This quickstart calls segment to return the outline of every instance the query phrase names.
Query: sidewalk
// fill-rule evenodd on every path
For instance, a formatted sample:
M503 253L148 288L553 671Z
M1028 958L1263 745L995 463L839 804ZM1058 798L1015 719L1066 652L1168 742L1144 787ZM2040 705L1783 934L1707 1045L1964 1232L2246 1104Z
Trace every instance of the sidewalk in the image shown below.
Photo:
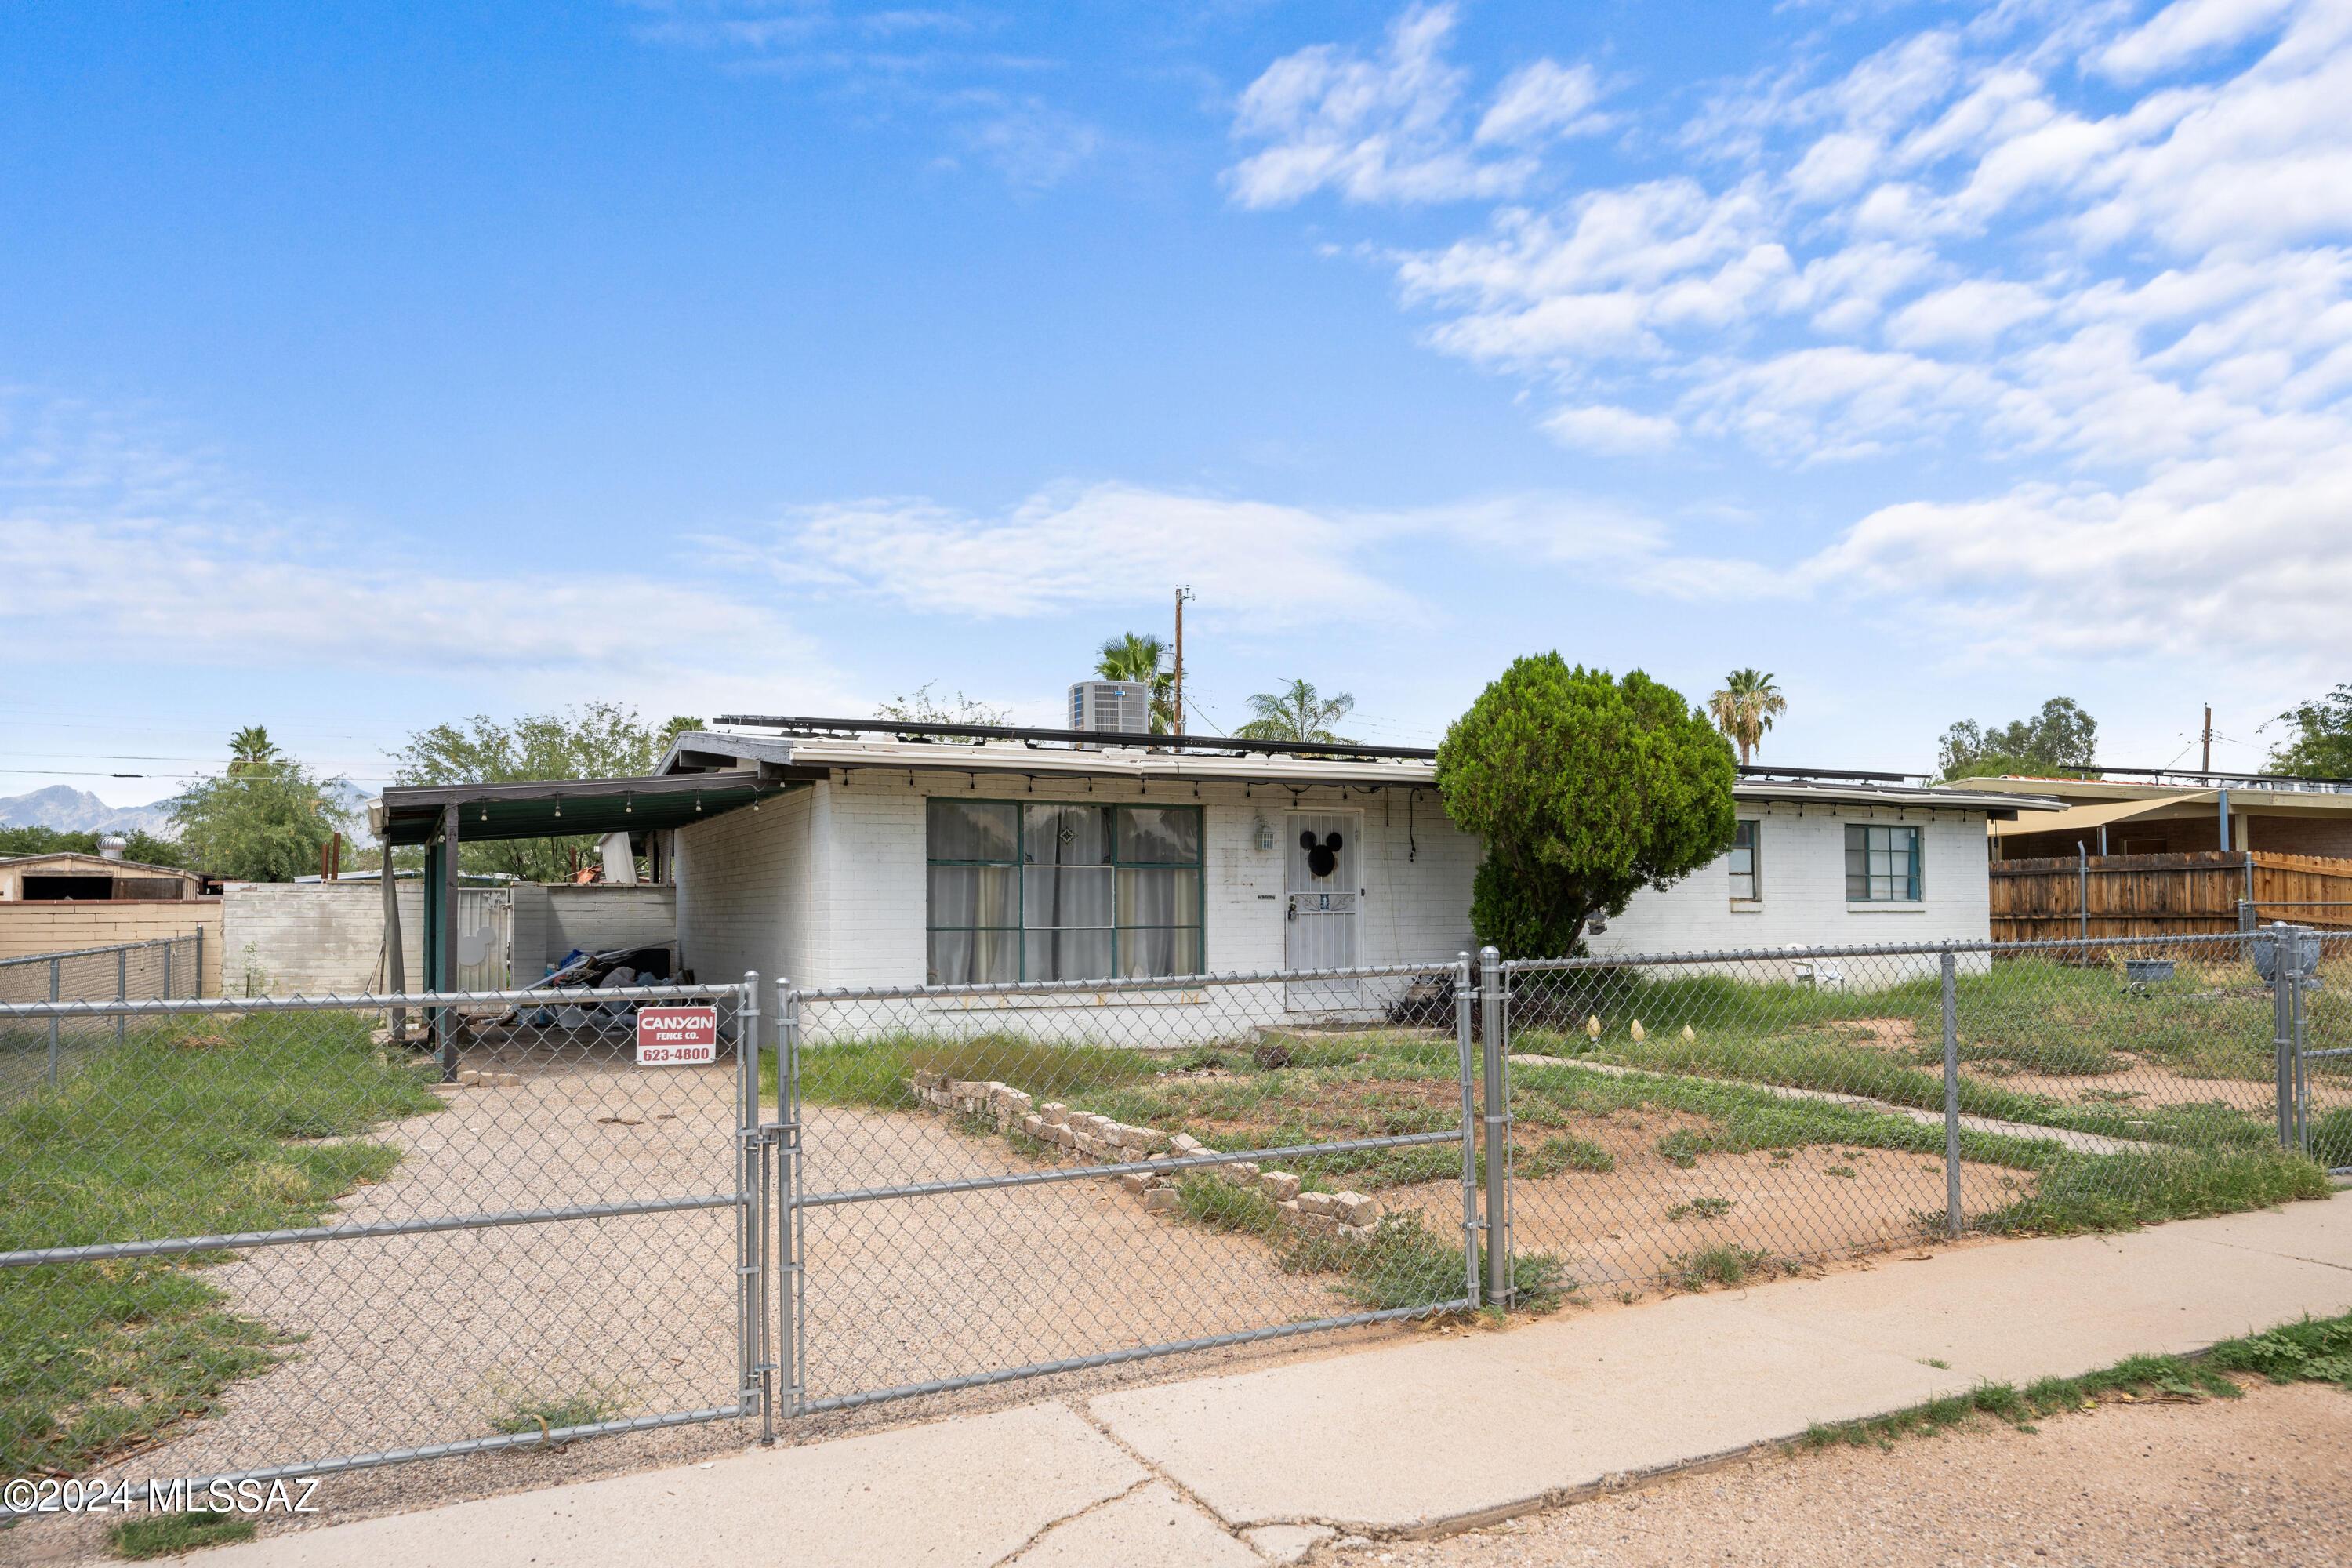
M2128 1234L1977 1247L1915 1261L1886 1254L1874 1268L1551 1320L1505 1333L1463 1332L1234 1375L1029 1405L1010 1411L333 1527L203 1554L215 1568L542 1568L548 1564L726 1568L778 1556L802 1568L879 1564L1259 1568L1340 1531L1430 1533L1567 1500L1621 1476L1687 1465L1801 1434L1808 1425L1878 1415L1976 1384L2081 1373L2139 1352L2185 1352L2286 1320L2352 1310L2352 1193L2332 1200Z

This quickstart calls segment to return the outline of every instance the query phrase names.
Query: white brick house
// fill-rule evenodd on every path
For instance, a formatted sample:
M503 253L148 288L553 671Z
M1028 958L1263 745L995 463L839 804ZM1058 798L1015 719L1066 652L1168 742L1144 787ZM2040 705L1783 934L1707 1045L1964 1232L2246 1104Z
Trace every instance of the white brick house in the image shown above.
M675 831L677 933L683 962L706 979L755 971L808 986L894 986L1386 964L1442 965L1474 944L1468 913L1479 844L1446 820L1426 758L1331 759L1051 746L692 732L676 741L659 773L779 781L790 792ZM1986 816L2039 804L1907 786L1885 780L1749 777L1737 786L1742 847L1664 892L1643 892L1591 943L1596 954L1972 939L1989 935Z

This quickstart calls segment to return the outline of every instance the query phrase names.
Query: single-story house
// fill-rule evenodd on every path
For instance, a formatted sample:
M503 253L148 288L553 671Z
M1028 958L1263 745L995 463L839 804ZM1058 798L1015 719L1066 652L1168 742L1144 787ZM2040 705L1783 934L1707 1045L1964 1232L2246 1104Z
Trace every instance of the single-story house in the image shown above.
M427 900L446 878L443 837L629 831L675 896L679 963L706 982L754 971L808 987L953 985L1029 980L1089 980L1382 965L1442 966L1475 945L1468 916L1480 845L1444 816L1429 750L1352 745L1309 748L1227 739L780 719L768 733L693 731L678 737L648 779L391 789L369 808L379 831L443 856L425 878ZM1739 838L1718 862L1662 892L1644 891L1591 942L1601 954L1988 939L1986 819L2053 806L2032 799L1935 792L1892 775L1748 769L1737 784ZM1246 1005L1276 1013L1354 1013L1387 1005L1409 982L1288 985ZM441 938L428 911L427 983Z
M18 901L184 900L203 895L205 879L199 873L174 867L131 862L116 856L66 851L0 860L0 900Z
M2098 778L1983 777L1965 779L1938 791L1978 796L2036 797L2054 801L2066 809L1992 821L1996 858L2006 859L2108 855L2177 854L2221 850L2256 850L2285 855L2352 858L2352 781L2197 773L2163 770L2110 772Z

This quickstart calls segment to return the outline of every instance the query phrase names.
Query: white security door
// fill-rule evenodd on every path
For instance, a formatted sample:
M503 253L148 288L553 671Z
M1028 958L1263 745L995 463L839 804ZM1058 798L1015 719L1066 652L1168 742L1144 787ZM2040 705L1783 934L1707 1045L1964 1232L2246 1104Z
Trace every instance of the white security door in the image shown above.
M510 889L457 889L455 904L458 965L455 989L467 991L509 989L512 984L511 946L512 893Z
M1352 967L1359 963L1360 816L1353 813L1299 814L1286 817L1285 968L1307 970ZM1293 1012L1353 1009L1361 1006L1361 982L1351 980L1293 983L1287 986L1286 1009Z

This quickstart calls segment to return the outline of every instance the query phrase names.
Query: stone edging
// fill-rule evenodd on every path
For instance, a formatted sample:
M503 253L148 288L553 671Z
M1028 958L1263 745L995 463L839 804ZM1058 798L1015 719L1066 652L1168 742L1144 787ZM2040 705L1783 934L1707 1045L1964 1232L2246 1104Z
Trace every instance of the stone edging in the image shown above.
M1126 1124L1057 1102L1036 1103L1032 1096L996 1080L958 1080L929 1069L919 1069L908 1083L921 1102L947 1113L992 1116L1000 1132L1018 1131L1086 1158L1109 1163L1213 1156L1221 1152L1185 1134ZM1356 1241L1370 1240L1383 1214L1378 1200L1352 1191L1331 1194L1302 1191L1301 1178L1285 1171L1262 1171L1258 1164L1238 1156L1222 1165L1189 1168L1240 1187L1255 1188L1272 1199L1280 1216L1304 1235L1332 1235ZM1176 1185L1182 1173L1156 1173L1135 1172L1118 1178L1127 1191L1141 1196L1146 1213L1173 1213L1180 1206Z

